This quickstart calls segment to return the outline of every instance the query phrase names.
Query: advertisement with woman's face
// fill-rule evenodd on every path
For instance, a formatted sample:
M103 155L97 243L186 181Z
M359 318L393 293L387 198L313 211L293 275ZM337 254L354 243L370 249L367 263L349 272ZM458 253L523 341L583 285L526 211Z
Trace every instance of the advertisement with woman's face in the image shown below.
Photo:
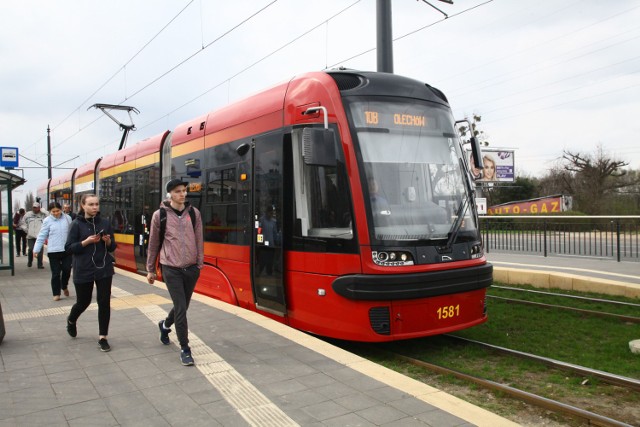
M488 149L482 149L482 169L477 168L473 160L473 157L470 152L467 152L469 156L469 166L472 177L474 181L489 182L514 182L515 177L514 164L514 154L513 150Z

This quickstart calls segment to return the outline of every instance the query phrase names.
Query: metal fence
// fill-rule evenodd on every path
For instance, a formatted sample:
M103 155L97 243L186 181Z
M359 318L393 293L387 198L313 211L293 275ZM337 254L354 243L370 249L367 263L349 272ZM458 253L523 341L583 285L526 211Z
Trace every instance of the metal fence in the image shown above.
M541 254L545 256L556 254L598 257L629 261L640 261L640 216L482 216L480 220L480 227L486 252L516 252Z

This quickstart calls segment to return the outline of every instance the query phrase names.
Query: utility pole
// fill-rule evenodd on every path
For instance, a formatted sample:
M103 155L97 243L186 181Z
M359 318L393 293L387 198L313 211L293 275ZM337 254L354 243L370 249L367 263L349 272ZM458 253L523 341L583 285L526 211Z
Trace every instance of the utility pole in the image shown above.
M52 158L51 147L50 128L48 124L47 131L47 138L48 158L48 179L52 179Z
M377 71L382 72L393 73L393 48L391 0L376 0L377 46ZM448 15L434 6L426 0L421 0L438 11L448 18ZM438 0L445 3L453 4L453 0Z
M391 0L377 0L376 8L377 12L376 16L377 28L377 71L382 72L393 73L393 46L392 23Z

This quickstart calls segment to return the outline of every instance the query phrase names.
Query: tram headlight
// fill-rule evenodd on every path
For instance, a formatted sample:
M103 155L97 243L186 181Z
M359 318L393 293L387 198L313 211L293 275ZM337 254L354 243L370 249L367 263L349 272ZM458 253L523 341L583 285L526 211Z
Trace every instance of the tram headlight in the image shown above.
M399 266L414 265L413 258L412 254L408 251L394 250L388 251L372 251L372 258L373 262L377 265L384 266Z
M483 255L483 250L482 245L481 243L477 243L472 245L470 251L471 257L472 259L481 258Z

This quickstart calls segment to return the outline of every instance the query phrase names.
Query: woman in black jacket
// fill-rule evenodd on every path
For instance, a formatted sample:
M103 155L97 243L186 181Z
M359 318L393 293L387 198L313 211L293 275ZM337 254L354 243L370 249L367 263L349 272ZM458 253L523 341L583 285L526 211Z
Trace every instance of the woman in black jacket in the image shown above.
M81 207L76 219L72 223L66 243L65 249L73 254L73 278L77 299L67 319L67 331L71 337L76 337L77 333L76 323L81 314L87 309L91 302L94 282L97 290L98 317L99 323L99 339L98 344L101 351L109 351L110 347L107 340L110 317L110 300L112 280L114 273L113 258L111 254L116 248L115 238L109 221L99 217L99 200L97 196L92 194L82 195Z

